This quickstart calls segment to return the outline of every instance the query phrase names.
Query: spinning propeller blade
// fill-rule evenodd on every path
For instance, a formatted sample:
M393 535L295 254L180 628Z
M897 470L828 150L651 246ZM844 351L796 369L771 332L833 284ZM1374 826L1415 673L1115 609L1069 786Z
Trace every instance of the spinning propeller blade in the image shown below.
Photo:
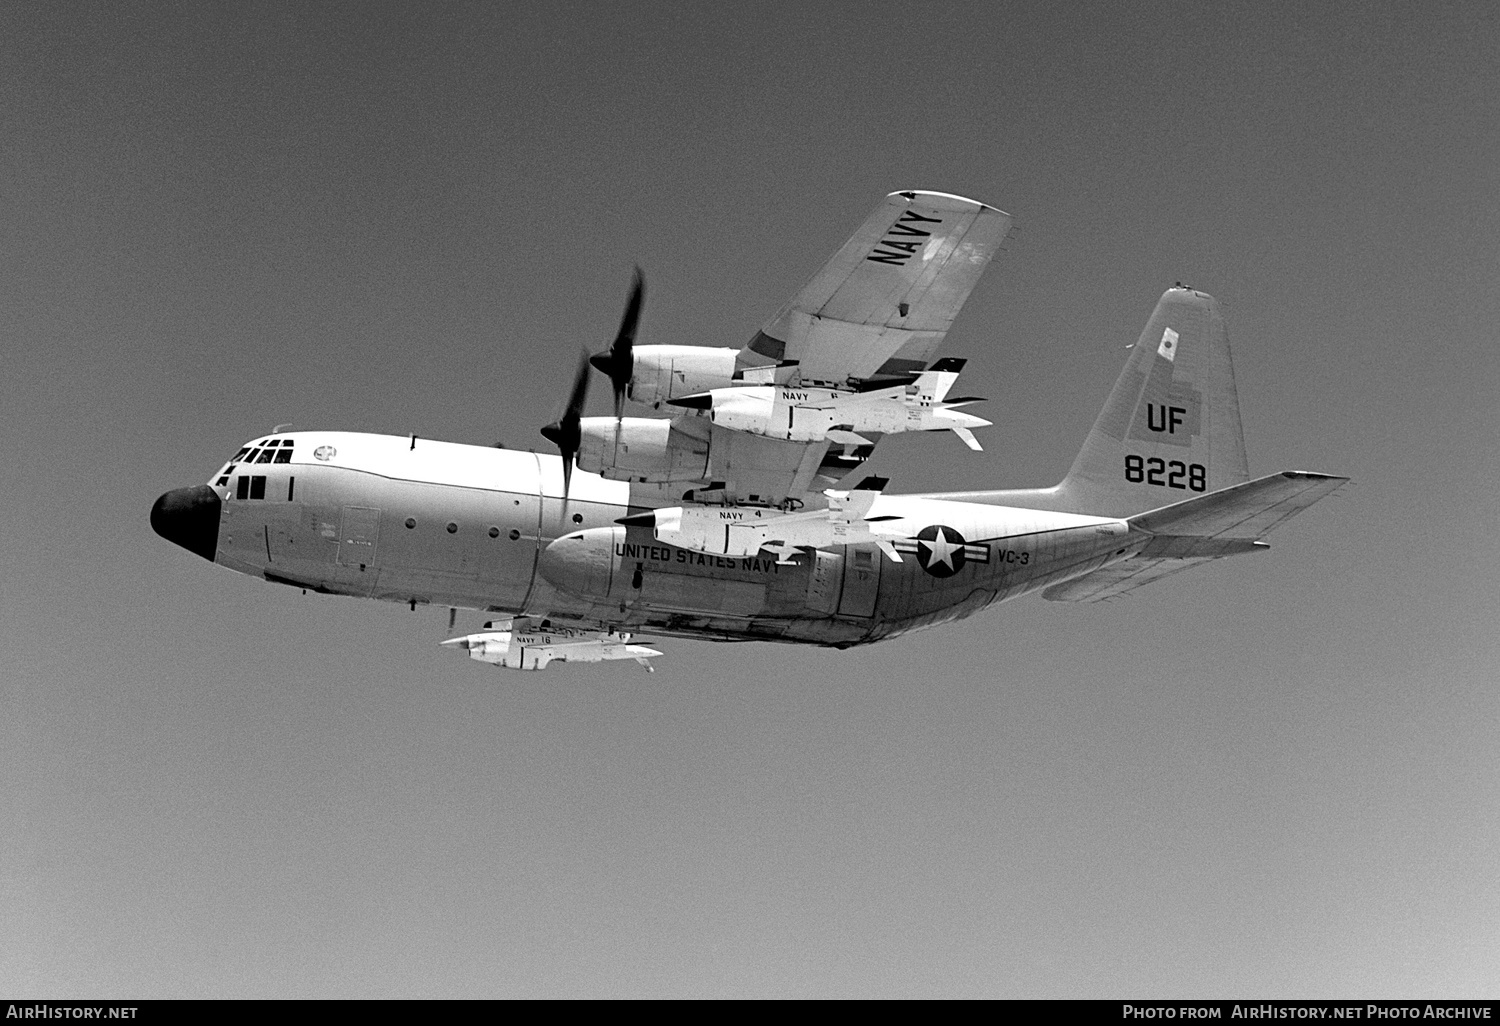
M634 274L633 283L625 312L614 342L608 351L594 355L588 360L592 365L610 378L613 388L615 416L617 420L621 417L625 392L633 374L633 348L637 332L644 295L644 278L638 266Z
M587 397L589 372L589 361L587 351L582 351L568 404L560 419L540 429L540 434L559 447L563 460L564 494L564 506L566 507L572 471L581 442L581 412Z

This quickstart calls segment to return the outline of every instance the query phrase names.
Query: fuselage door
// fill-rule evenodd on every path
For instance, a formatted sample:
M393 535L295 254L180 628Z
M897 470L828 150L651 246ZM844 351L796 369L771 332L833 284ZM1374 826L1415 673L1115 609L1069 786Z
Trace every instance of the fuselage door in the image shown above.
M882 557L873 545L845 546L843 585L838 612L843 616L872 617L875 611Z
M381 509L376 508L345 506L342 510L339 553L339 563L348 566L368 566L375 564Z
M811 569L807 602L810 609L829 615L835 613L842 585L843 555L817 549L813 554L813 565Z

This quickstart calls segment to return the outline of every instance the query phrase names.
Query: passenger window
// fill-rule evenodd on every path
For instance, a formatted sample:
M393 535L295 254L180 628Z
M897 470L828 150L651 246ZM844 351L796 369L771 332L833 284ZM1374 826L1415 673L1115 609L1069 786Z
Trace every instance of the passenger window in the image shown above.
M281 464L289 463L291 458L292 453L290 449L280 449L275 454L274 463Z

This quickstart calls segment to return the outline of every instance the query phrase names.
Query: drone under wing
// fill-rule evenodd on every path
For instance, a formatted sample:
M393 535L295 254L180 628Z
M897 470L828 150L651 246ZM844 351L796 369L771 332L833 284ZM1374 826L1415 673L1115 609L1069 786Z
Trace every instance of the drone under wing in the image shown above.
M849 240L784 309L767 322L736 359L741 373L782 366L775 379L780 383L832 383L840 385L884 377L906 380L908 373L924 369L1011 226L1010 215L977 201L938 192L905 191L890 194Z

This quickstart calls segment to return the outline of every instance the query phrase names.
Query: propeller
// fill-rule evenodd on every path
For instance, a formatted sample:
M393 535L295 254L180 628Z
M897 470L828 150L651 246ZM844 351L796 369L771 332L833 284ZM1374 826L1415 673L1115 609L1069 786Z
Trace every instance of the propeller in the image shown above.
M608 351L591 356L588 362L610 378L613 387L615 416L617 420L621 417L625 392L633 374L633 348L637 332L644 295L644 279L640 268L636 267L631 290L622 322L612 345Z
M586 351L581 351L580 357L567 407L560 419L541 428L539 433L559 447L563 461L564 497L564 509L567 504L572 470L581 444L581 412L587 397L589 373L589 359Z

